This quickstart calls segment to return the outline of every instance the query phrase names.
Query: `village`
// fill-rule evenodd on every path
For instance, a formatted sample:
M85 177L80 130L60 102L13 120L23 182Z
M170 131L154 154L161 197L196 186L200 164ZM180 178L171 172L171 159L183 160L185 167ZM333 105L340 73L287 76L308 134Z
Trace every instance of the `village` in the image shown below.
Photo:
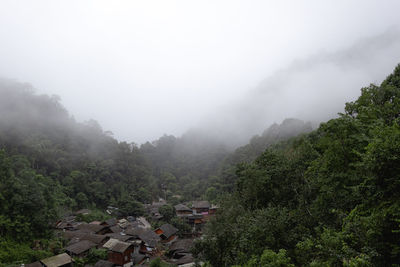
M100 260L95 263L93 267L136 266L150 266L151 261L158 258L162 261L173 265L187 267L196 266L195 260L191 252L194 239L201 237L204 224L216 213L218 207L206 201L194 201L190 203L174 205L174 215L181 220L190 231L179 230L170 223L165 223L155 228L150 222L158 226L157 222L162 222L163 216L158 209L168 204L164 199L158 201L145 205L146 215L138 217L128 216L119 216L118 207L108 206L106 212L112 218L102 221L92 221L88 223L77 220L92 212L88 209L81 209L72 214L68 214L54 224L56 234L66 241L65 252L33 263L25 264L25 267L66 267L75 266L79 259L85 258L94 249L101 249L107 253L107 259Z

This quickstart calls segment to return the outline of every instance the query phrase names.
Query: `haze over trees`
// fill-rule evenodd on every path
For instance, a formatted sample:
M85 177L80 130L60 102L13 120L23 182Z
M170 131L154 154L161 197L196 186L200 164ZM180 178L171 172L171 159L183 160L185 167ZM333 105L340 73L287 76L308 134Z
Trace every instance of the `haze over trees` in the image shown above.
M279 143L269 148L253 162L238 165L234 192L223 200L221 212L209 225L205 237L197 243L197 252L200 257L211 262L214 266L396 266L400 261L399 235L400 231L399 173L400 135L400 64L395 69L380 86L371 84L361 90L361 96L356 100L346 104L345 111L339 118L330 120L311 133Z
M380 86L373 85L363 88L358 99L346 104L345 112L338 117L321 124L315 131L309 123L294 119L285 119L280 125L275 124L250 140L248 144L233 151L193 131L181 137L166 136L139 146L117 141L95 121L77 123L61 105L58 98L35 94L31 86L2 79L0 86L0 200L0 261L6 263L36 260L60 251L62 247L54 237L50 226L63 214L69 211L87 207L102 209L109 205L118 206L124 215L143 215L143 205L163 195L173 204L184 200L205 199L221 205L220 213L208 225L203 239L196 243L195 251L198 257L215 266L268 266L273 263L282 266L390 266L399 262L400 204L398 195L400 140L400 64ZM48 240L48 245L40 250L32 250L32 242L37 239ZM166 206L161 210L168 220L173 212L172 206Z

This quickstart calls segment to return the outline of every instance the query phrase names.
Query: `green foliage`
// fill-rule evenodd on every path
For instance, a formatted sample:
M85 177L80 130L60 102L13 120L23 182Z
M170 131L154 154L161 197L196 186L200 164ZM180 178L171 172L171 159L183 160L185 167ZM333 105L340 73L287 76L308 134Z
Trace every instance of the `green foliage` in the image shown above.
M262 155L252 162L237 165L235 190L226 200L221 202L222 210L207 226L205 238L195 243L195 254L215 266L225 266L237 264L244 266L262 266L261 261L263 257L269 262L282 260L282 265L317 266L392 266L400 262L400 175L400 64L391 75L379 86L372 85L362 89L362 94L356 101L346 104L345 114L341 114L339 118L323 123L315 132L289 140L268 148ZM277 252L284 248L285 254Z
M94 221L99 221L101 222L106 220L112 218L110 215L100 210L96 209L94 211L92 208L90 213L85 215L81 214L78 214L76 220L79 221L83 221L88 223Z
M50 251L44 250L34 250L31 248L29 243L21 243L11 240L3 239L3 237L0 241L0 265L6 263L11 265L14 264L29 263L54 255Z
M175 210L173 206L171 205L164 205L159 208L159 213L163 216L163 220L167 222L170 222L171 220L175 215Z

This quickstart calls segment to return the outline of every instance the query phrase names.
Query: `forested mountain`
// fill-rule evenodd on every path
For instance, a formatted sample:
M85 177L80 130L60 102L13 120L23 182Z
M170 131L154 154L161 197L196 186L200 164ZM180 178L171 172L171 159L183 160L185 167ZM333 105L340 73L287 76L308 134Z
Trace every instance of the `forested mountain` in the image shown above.
M400 189L399 185L400 161L400 64L380 86L372 85L361 90L361 96L355 101L346 104L344 113L313 130L310 123L294 119L287 119L266 129L261 135L253 137L248 144L231 151L206 133L193 130L179 137L165 135L152 143L148 142L140 146L116 140L95 121L78 123L68 113L55 96L37 95L30 85L7 80L0 80L0 262L12 263L16 260L32 261L51 254L50 249L32 250L32 240L45 239L49 248L57 247L51 228L52 223L63 214L81 208L102 209L109 205L117 206L124 215L139 215L143 213L143 205L165 194L170 203L200 199L206 199L220 205L219 214L207 225L204 237L194 245L198 258L217 266L396 266L400 261Z
M288 140L269 148L254 161L238 165L236 172L238 177L234 192L223 200L220 214L209 225L204 239L198 241L196 249L198 256L216 266L399 266L400 258L400 157L400 64L380 86L372 85L361 90L361 96L355 101L346 104L345 111L340 117L321 124L319 128L311 133Z
M261 136L257 135L250 140L250 143L233 151L206 133L193 130L189 131L180 137L169 136L165 135L152 143L148 142L142 145L140 149L152 168L153 175L158 182L169 192L169 196L172 197L173 193L177 194L185 200L190 200L194 198L199 198L203 196L212 201L216 191L222 192L232 190L236 177L234 171L236 164L246 161L251 161L261 154L267 147L278 142L312 130L311 123L304 123L303 121L295 119L287 119L280 124L274 124L263 132Z
M31 241L39 238L52 239L51 225L62 215L81 208L103 209L109 205L117 206L123 214L138 215L143 213L143 204L157 199L166 192L168 199L174 203L174 195L176 201L200 199L205 197L215 201L218 192L224 192L226 188L231 188L236 176L226 186L221 170L232 169L236 158L251 158L257 156L268 145L303 131L304 125L294 120L288 120L280 126L274 125L260 137L254 137L249 147L232 152L206 134L193 130L188 132L181 137L165 136L151 143L144 144L139 148L134 144L116 141L110 132L103 131L100 125L94 120L78 124L60 103L60 99L55 96L37 95L31 85L3 79L0 83L0 200L0 231L2 239L0 241L0 261L13 262L18 259L26 261L38 259L44 252L31 250ZM297 123L301 126L297 130L288 129Z
M101 129L97 122L91 121L83 124L75 122L61 105L56 97L35 94L29 85L4 80L0 81L0 119L1 177L0 190L1 194L0 231L3 237L9 237L15 240L22 240L34 237L46 236L45 228L56 218L66 211L89 206L104 207L111 204L123 206L128 213L141 212L141 202L150 202L152 197L150 193L158 194L157 189L151 190L152 182L150 168L135 145L117 141Z

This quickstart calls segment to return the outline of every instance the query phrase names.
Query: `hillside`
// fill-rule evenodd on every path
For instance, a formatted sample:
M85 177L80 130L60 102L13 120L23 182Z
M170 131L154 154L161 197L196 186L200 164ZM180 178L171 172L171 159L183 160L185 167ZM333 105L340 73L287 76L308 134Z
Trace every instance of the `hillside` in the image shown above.
M399 186L400 160L400 65L379 86L371 85L361 90L361 96L353 102L347 103L344 112L339 118L330 120L311 133L297 137L268 148L254 161L238 165L236 172L238 177L234 192L222 201L221 213L208 226L205 237L196 244L197 256L215 266L395 266L400 262L399 232L400 210Z

